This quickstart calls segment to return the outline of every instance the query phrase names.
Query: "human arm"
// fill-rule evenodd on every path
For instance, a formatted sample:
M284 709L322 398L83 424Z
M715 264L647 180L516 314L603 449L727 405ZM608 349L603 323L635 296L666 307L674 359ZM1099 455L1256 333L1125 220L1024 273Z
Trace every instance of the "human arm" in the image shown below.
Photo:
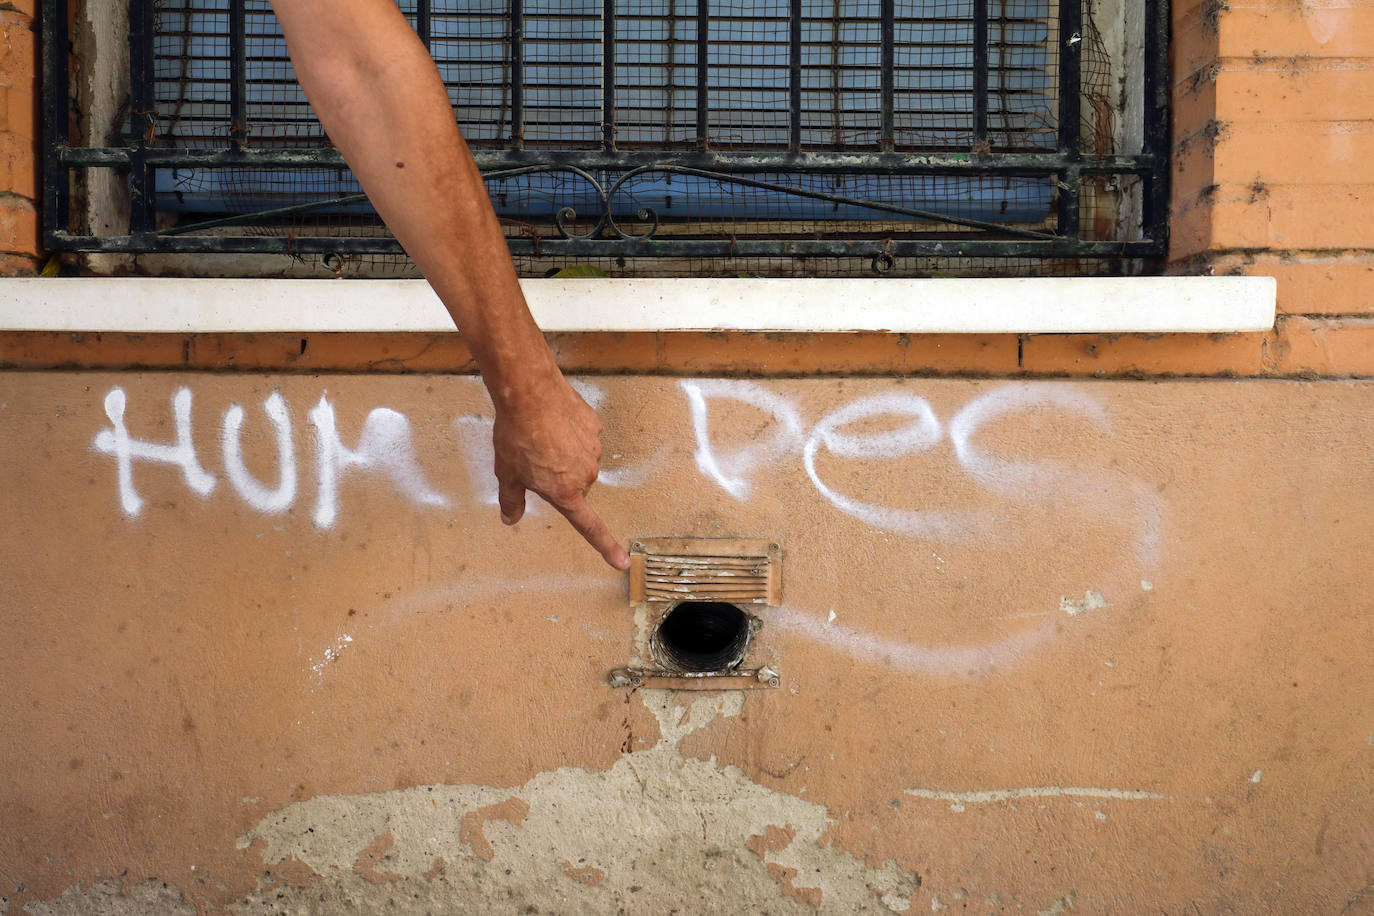
M502 519L512 525L523 515L527 488L547 499L616 569L628 569L628 555L585 498L598 473L600 421L564 379L526 305L501 230L475 162L457 128L438 69L393 0L271 0L285 34L298 79L327 133L345 158L384 221L419 267L461 330L481 372L495 409L494 444Z

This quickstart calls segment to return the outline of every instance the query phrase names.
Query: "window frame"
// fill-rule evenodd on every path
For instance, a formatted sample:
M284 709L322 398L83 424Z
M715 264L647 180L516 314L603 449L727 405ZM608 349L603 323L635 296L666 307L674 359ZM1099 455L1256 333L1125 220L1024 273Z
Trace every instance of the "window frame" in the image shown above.
M510 149L473 151L488 178L538 171L571 170L589 180L607 205L621 185L603 186L599 174L663 172L748 184L760 173L1043 177L1057 184L1056 228L1053 234L881 204L871 209L901 216L930 216L999 237L774 239L766 238L679 239L629 232L605 217L591 234L579 235L559 227L561 237L509 238L512 255L555 257L749 258L754 257L868 258L878 273L905 257L1162 260L1168 241L1168 0L1144 0L1142 152L1132 155L1089 156L1079 150L1081 92L1078 51L1082 46L1081 0L1050 0L1059 6L1060 45L1076 52L1058 54L1059 96L1058 149L1043 153L907 153L886 149L865 153L805 151L797 147L769 152L617 150L614 139L614 93L606 93L606 133L601 150L522 150L516 129ZM172 149L154 146L153 52L154 0L130 0L131 143L124 147L70 145L68 0L41 0L43 30L44 178L43 234L46 247L59 252L337 255L404 253L394 238L370 237L189 235L186 227L157 229L155 179L158 168L347 168L334 148L290 150L252 149L239 131L219 151ZM1083 239L1079 224L1079 193L1085 176L1136 176L1141 182L1140 239L1097 241ZM129 196L129 231L122 235L73 234L71 170L108 169L123 174ZM241 124L245 105L243 0L230 0L233 73L230 102L234 124ZM884 28L883 136L891 138L891 28ZM418 0L420 36L426 38L429 0ZM194 224L191 229L245 222L241 216ZM986 92L975 114L975 123L986 132ZM614 29L615 0L604 0L608 33ZM607 43L604 65L613 86L614 49ZM795 65L799 28L792 26L794 97L798 83ZM890 25L894 0L882 0L884 21ZM339 200L300 205L297 211L338 204ZM988 0L973 0L985 24ZM795 24L803 0L790 0ZM522 0L511 0L512 17L518 17ZM981 70L986 87L986 43ZM512 56L519 57L518 40L512 40Z

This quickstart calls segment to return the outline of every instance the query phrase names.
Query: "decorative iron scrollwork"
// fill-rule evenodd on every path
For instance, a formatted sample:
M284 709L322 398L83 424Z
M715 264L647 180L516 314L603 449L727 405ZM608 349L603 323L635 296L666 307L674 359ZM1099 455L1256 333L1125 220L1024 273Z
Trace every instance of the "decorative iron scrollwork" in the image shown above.
M591 228L584 232L576 232L570 225L579 215L571 204L557 208L554 213L554 225L561 239L585 241L606 238L627 242L640 242L654 239L662 223L656 208L641 205L634 211L639 222L649 224L647 231L640 233L628 232L617 222L615 202L619 195L630 193L636 180L650 174L681 175L761 190L777 194L859 208L897 216L993 232L1000 235L1042 241L1054 241L1055 235L1014 226L856 197L813 190L732 173L714 171L663 162L635 167L621 173L609 186L605 183L606 173L598 175L572 164L549 163L494 170L482 173L485 181L502 180L538 174L569 173L585 181L601 207ZM245 224L353 204L366 200L363 194L351 194L287 207L241 214L164 229L159 235L184 235L204 229L236 224ZM889 269L892 255L885 255ZM881 269L875 257L875 270Z
M607 229L622 241L644 241L654 238L661 224L657 209L641 205L636 211L637 220L651 224L646 232L638 234L626 232L617 222L614 203L618 195L627 193L635 180L650 174L682 175L762 190L779 194L871 210L876 212L988 231L1007 236L1046 241L1056 239L1053 234L961 216L802 188L731 173L718 172L664 162L636 167L624 172L608 187L596 176L576 166L555 164L484 173L487 180L541 172L570 172L585 180L594 191L602 206L602 211L591 231L577 234L568 228L568 223L578 215L572 206L559 207L555 215L555 226L564 239L592 239L601 237Z

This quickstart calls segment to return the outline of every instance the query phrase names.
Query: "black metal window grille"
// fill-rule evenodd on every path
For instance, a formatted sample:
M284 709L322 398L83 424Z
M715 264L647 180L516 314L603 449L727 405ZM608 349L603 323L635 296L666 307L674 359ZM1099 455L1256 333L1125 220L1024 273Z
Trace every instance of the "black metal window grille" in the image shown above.
M1141 59L1107 61L1092 0L400 0L448 86L455 116L477 157L516 260L700 262L728 271L735 264L794 259L861 259L875 270L924 273L970 258L1122 263L1162 257L1165 245L1167 0L1145 0ZM45 239L54 251L277 253L332 257L400 253L308 108L267 0L130 0L128 115L117 145L74 145L70 133L68 0L44 0ZM71 206L73 182L92 169L115 170L128 184L130 225L124 234L94 235ZM1139 77L1140 112L1114 112L1107 80ZM1116 152L1117 120L1136 116L1144 128L1137 152Z

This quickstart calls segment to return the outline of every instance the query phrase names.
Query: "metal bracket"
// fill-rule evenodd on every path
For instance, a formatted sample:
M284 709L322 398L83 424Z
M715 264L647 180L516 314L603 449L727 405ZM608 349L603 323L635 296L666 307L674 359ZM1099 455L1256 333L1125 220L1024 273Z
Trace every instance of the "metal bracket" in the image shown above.
M657 668L619 668L611 670L608 677L609 686L618 688L629 687L642 687L686 690L761 689L778 688L781 684L780 675L772 668L764 666L754 669L736 669L719 672L683 672Z

